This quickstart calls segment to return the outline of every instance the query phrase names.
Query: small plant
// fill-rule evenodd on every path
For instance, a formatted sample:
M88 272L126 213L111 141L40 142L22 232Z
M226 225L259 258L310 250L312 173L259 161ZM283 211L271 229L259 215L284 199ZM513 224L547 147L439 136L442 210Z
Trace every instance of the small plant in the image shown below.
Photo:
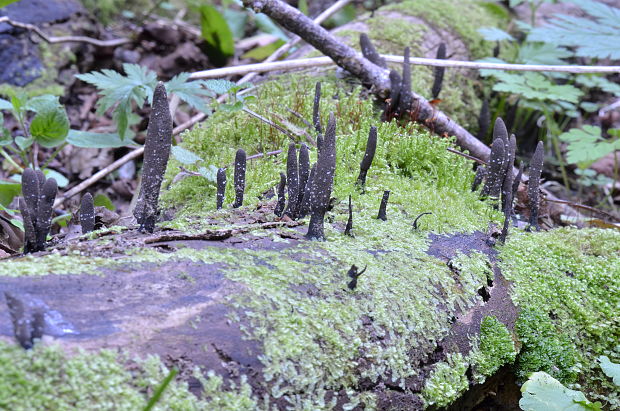
M352 200L351 195L349 195L348 200L348 218L344 233L346 235L353 237L353 235L351 231L353 227L353 221L352 204Z

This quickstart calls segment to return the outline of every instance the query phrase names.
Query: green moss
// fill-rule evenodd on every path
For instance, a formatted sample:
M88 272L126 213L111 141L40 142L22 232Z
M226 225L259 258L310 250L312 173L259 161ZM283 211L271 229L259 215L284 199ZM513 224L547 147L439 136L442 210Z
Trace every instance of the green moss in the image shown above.
M56 251L46 255L40 256L27 255L13 259L8 263L4 262L0 264L0 276L16 277L23 276L39 276L53 274L74 274L98 272L99 268L111 262L106 258L86 256L78 252L72 252L62 255Z
M517 362L517 377L521 383L525 382L531 373L541 371L545 372L566 385L576 382L579 370L578 364L580 359L579 354L568 337L551 322L549 315L534 307L526 307L520 313L515 328L522 346Z
M616 230L562 228L546 232L534 233L524 233L514 232L501 251L501 267L505 276L514 283L513 301L525 310L533 310L549 317L557 334L557 340L552 338L547 341L552 350L560 350L565 337L578 351L583 360L579 383L590 400L606 402L605 408L620 407L620 393L605 380L596 361L597 355L608 355L612 361L619 361L620 321L618 310L620 303L620 233ZM542 367L550 366L547 361L558 361L553 367L558 368L557 372L570 380L570 370L573 360L570 351L566 357L551 353L540 355L525 350L526 356L520 364L527 365L540 361ZM523 335L519 338L531 339L535 317L525 318L521 322ZM541 322L540 327L545 330L546 326ZM548 349L543 344L542 351Z
M493 375L499 368L505 364L514 362L517 353L512 336L510 332L503 323L493 316L488 316L483 319L480 328L480 333L477 346L471 359L474 369L474 378L481 382L487 377Z
M426 381L422 394L425 401L426 406L446 407L456 399L468 388L469 384L468 380L466 376L466 371L469 365L468 361L459 353L449 354L447 360L444 362L437 363L431 375Z
M154 390L169 372L156 356L151 356L145 359L130 360L109 350L103 350L97 353L78 352L68 357L60 347L37 344L34 349L26 351L19 347L0 342L0 408L14 411L29 410L135 410L144 408ZM225 394L221 392L221 378L209 373L205 379L196 371L204 386L204 400L200 400L189 391L187 383L179 380L172 381L155 407L156 410L199 410L210 409L235 410L251 410L256 408L249 385L243 381L239 386L231 386ZM128 370L127 364L131 364L131 371Z

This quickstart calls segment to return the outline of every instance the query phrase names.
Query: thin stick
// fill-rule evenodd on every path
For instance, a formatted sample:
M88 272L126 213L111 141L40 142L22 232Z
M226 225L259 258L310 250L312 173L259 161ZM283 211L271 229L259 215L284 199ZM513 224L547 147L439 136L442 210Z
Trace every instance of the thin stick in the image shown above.
M569 205L572 207L578 208L590 211L599 214L604 215L612 220L616 221L620 221L617 217L602 210L589 206L577 203L556 199L551 199L545 196L545 201L561 204Z
M410 57L410 64L415 65L454 68L481 69L491 69L513 71L550 72L585 73L620 73L620 66L591 66L569 65L541 65L507 64L474 62L420 58ZM190 75L190 79L208 79L236 75L241 75L253 72L263 72L280 71L336 65L330 57L316 57L314 58L294 59L285 61L256 63L195 72ZM403 64L403 56L388 55L381 55L389 62Z
M107 40L101 40L83 36L64 36L62 37L48 36L36 26L11 20L9 17L3 16L5 17L0 17L0 23L6 23L14 27L25 29L34 33L48 43L55 43L78 42L87 43L99 47L114 47L129 43L133 40L122 38Z

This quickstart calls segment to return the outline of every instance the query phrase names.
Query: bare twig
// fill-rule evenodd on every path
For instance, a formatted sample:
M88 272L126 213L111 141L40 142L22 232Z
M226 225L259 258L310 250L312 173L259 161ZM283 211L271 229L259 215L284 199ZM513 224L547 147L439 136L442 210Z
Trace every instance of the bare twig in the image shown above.
M107 40L101 40L83 36L64 36L62 37L48 36L36 26L12 20L8 16L4 16L0 18L0 23L6 23L14 27L24 29L32 32L48 43L55 43L78 42L87 43L99 47L114 47L129 43L132 41L126 38L122 38Z

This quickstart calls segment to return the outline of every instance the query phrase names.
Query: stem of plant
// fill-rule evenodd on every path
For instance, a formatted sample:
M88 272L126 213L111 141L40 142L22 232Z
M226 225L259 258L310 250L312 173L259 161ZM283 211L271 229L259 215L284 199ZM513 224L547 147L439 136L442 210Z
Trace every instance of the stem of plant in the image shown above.
M23 168L17 164L7 152L2 148L0 148L0 155L1 155L14 167L20 171L20 173L23 172Z
M56 148L56 149L44 163L41 167L41 169L46 169L49 164L62 150L68 143L66 141Z
M564 185L567 191L570 190L570 185L566 168L565 163L563 159L560 145L558 137L561 131L549 111L545 110L544 112L545 120L547 127L548 136L550 137L552 145L560 167L561 172Z

